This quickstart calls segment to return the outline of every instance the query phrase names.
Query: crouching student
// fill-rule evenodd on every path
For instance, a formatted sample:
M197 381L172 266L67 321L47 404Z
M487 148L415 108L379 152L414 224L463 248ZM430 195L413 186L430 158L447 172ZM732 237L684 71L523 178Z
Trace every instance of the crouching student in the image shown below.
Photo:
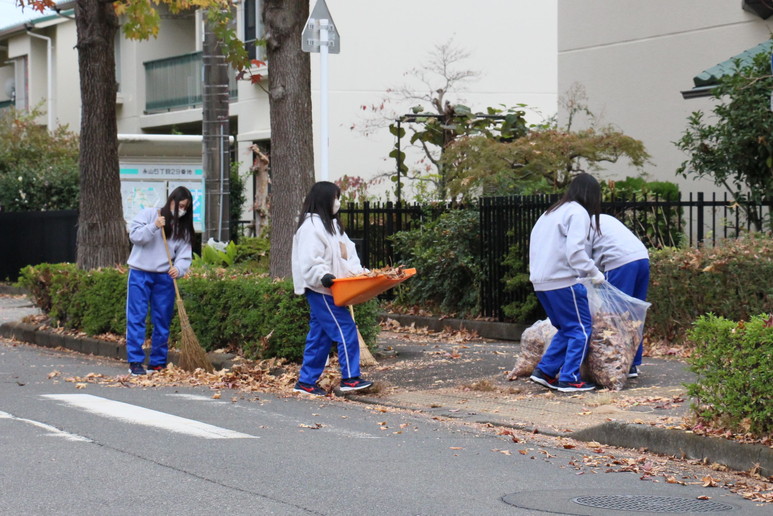
M337 343L338 354L342 378L339 389L343 392L364 390L371 387L373 383L360 378L360 357L357 327L348 308L335 306L330 288L337 277L348 277L366 272L359 261L354 244L345 233L338 218L340 190L334 183L323 181L315 184L308 193L303 204L292 246L292 267L294 290L297 295L305 295L310 308L309 331L307 335L303 360L299 379L293 391L319 396L327 394L317 383L323 372L333 342Z
M579 278L590 277L594 284L604 282L604 277L591 258L591 217L595 217L597 229L600 210L601 194L599 183L590 174L582 173L574 178L563 197L550 207L538 220L531 232L529 258L530 278L539 300L554 327L558 330L545 351L540 362L529 378L536 383L561 392L576 392L593 390L595 385L582 379L580 375L580 366L586 356L592 333L592 319L589 307L586 288L579 282Z
M603 272L608 282L626 294L639 300L646 301L650 272L650 267L648 250L635 234L616 218L606 214L600 214L600 226L603 232L594 232L592 248L592 256L596 264ZM628 374L628 378L635 378L639 376L643 353L643 344L640 343L632 365Z

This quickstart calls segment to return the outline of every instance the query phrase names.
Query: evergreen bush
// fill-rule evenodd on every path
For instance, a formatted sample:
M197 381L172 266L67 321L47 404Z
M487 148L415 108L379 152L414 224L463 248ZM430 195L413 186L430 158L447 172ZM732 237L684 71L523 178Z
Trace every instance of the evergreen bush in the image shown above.
M696 383L688 384L688 393L696 399L691 406L700 419L710 422L714 426L761 436L771 435L773 430L773 370L770 366L773 360L773 314L755 315L745 322L735 322L725 318L709 314L698 318L689 334L689 339L694 343L695 351L689 359L690 369L698 375Z
M279 357L298 362L302 360L309 319L308 305L304 297L295 295L290 281L272 279L264 275L244 274L227 269L194 274L178 281L187 314L199 341L209 351L221 349L241 352L248 359ZM74 264L42 264L23 268L17 285L29 290L34 302L58 324L67 328L79 330L91 335L106 333L125 334L126 269L100 269L86 272L79 270ZM355 317L362 335L368 345L374 346L378 333L377 302L371 301L355 307ZM172 322L171 334L174 338L181 332L176 315Z
M727 240L717 247L686 248L682 249L668 248L651 252L651 278L647 300L653 304L648 312L646 324L648 336L653 339L662 339L674 342L683 342L688 331L694 321L708 313L734 320L747 320L755 314L773 311L773 284L770 280L773 276L773 239L769 236L753 234L734 240Z

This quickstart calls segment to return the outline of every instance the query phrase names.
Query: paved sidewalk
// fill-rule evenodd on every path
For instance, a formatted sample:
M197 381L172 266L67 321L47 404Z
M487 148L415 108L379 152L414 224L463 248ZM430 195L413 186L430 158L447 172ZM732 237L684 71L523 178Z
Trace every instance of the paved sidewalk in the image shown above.
M675 428L690 408L684 383L693 381L693 376L680 361L645 357L640 378L629 381L623 390L616 392L602 390L579 394L566 394L550 391L524 378L509 382L505 377L513 366L519 347L516 341L451 341L437 336L386 331L381 334L376 352L378 365L364 368L363 375L377 383L372 393L348 396L352 400L419 411L432 415L519 429L636 449L643 448L653 452L720 463L739 471L747 471L759 465L761 475L773 476L773 448L757 445L742 444L724 439L703 437ZM115 343L37 331L34 326L21 323L23 317L41 313L27 298L6 287L0 290L0 337L12 338L45 346L58 347L121 359L125 356L123 347ZM222 357L211 355L216 368L227 366Z

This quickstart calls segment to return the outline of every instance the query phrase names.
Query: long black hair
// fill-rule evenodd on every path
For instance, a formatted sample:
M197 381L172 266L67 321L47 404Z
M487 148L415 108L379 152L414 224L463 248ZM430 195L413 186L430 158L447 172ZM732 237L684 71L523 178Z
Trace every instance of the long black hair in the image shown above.
M591 217L595 219L595 228L600 232L601 192L600 186L598 182L592 175L585 173L580 173L573 179L563 197L551 206L545 213L549 213L555 210L562 205L569 202L576 202L583 206Z
M337 213L333 214L333 204L336 199L340 198L340 188L332 182L325 181L321 181L314 184L308 193L304 201L299 218L297 228L300 228L306 218L306 214L317 214L320 218L326 231L331 235L335 235L335 226L333 221L338 221L339 233L343 234L344 230Z
M172 238L185 241L189 243L193 241L194 234L193 217L193 200L191 192L185 186L179 186L172 191L169 196L164 207L160 208L160 215L165 217L166 221L164 230L167 238ZM188 203L185 216L179 217L179 210L180 202L187 199ZM172 212L171 207L172 200L175 204L174 212Z

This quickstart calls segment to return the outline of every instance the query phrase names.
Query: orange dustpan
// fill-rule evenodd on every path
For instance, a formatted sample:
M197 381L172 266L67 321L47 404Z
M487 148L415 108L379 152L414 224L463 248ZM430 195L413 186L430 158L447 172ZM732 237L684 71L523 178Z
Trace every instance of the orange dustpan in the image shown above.
M403 269L403 276L399 278L391 278L385 275L371 276L356 276L345 278L339 278L335 279L331 288L335 305L340 306L353 305L363 303L375 297L411 277L417 273L415 268Z

